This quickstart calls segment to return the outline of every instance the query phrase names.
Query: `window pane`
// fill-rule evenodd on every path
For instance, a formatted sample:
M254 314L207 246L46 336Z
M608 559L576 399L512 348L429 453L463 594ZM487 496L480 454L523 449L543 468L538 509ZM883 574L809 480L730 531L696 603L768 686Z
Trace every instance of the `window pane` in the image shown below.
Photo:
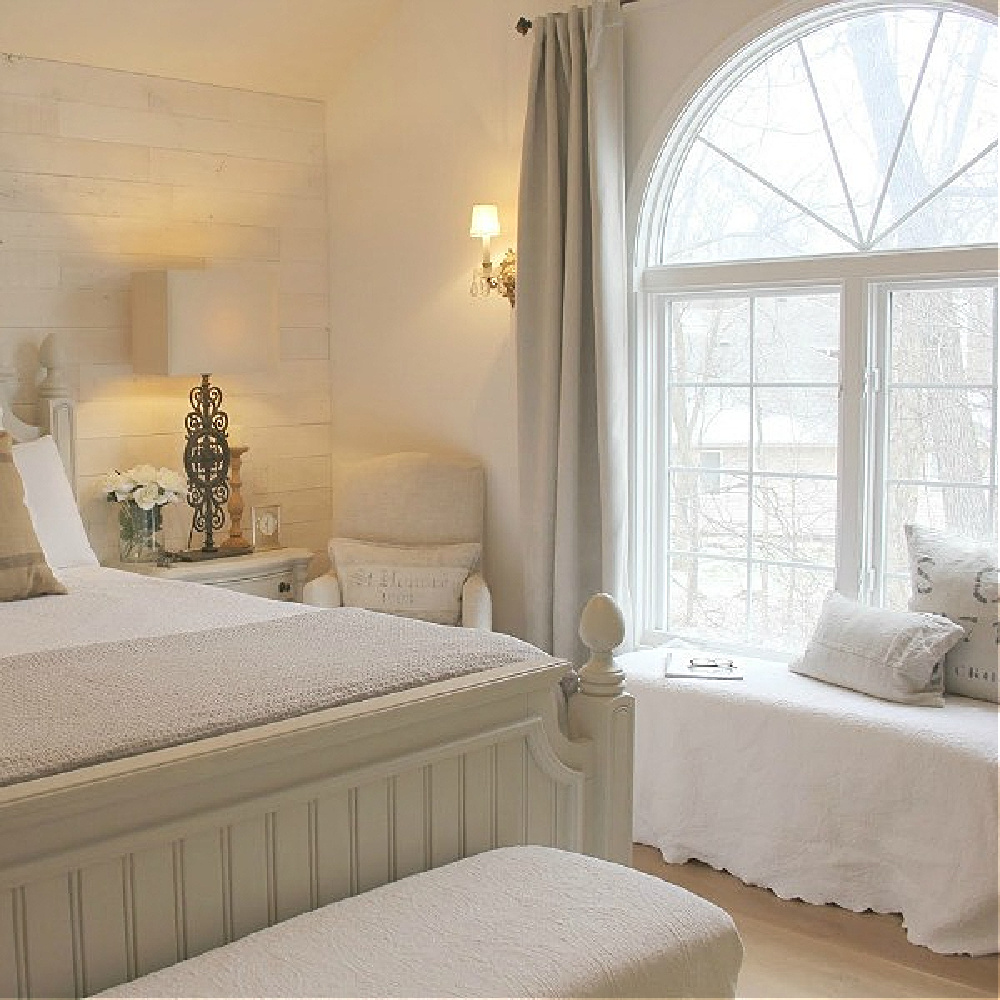
M763 296L755 299L754 330L754 367L757 380L763 382L790 381L826 382L837 384L839 375L839 349L840 327L839 296L831 292L805 295Z
M753 480L753 557L779 561L812 563L832 567L836 561L837 490L835 481L792 478L774 478L760 477Z
M752 572L751 612L748 639L761 648L793 652L804 647L818 618L823 598L834 586L834 572L765 565L754 565Z
M890 299L891 323L890 371L892 383L928 384L989 385L993 382L994 360L994 324L996 288L979 286L892 291Z
M672 301L669 346L671 382L701 382L705 381L748 382L750 375L750 318L751 300L747 298L722 298Z
M670 562L670 581L667 628L673 633L695 639L707 635L724 640L741 641L745 638L746 624L746 599L747 573L745 564L706 558L694 558L674 556Z
M743 557L747 555L748 533L748 482L746 477L723 474L708 474L683 471L671 472L670 483L671 546L676 551L721 554Z
M731 469L747 469L750 444L750 394L748 389L718 388L707 386L672 388L670 398L670 465L688 468L701 467L701 454L708 450L721 452L721 467Z
M914 479L963 484L988 484L991 477L992 431L993 410L992 393L986 390L935 389L895 389L890 394L889 480Z
M838 389L830 388L758 389L755 394L754 467L757 471L837 474Z
M991 491L985 488L960 488L917 485L893 485L887 491L885 546L886 555L884 568L885 572L906 572L908 567L904 531L904 524L913 522L931 526L953 534L986 537L996 534L996 525L990 522L995 515L991 512Z

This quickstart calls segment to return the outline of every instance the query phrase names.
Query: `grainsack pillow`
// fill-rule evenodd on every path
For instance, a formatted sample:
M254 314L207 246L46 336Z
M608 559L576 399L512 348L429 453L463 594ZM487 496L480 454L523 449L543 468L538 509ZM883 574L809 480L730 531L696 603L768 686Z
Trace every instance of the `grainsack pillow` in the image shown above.
M20 476L13 460L13 441L9 433L0 430L0 601L12 601L45 594L64 594L67 590L56 578L46 561L24 502L24 492Z
M460 624L462 591L465 581L478 566L481 555L480 543L461 543L425 546L397 546L337 537L329 542L329 553L332 565L340 582L344 605L406 616L454 626Z
M963 636L962 630L947 618L934 614L867 607L832 591L825 599L816 628L802 656L788 666L792 671L883 699L918 706L944 706L942 663L946 654Z
M1000 638L1000 605L998 601L998 543L963 538L914 524L906 524L904 528L908 546L912 591L909 605L911 609L944 615L963 628L963 639L950 650L945 659L945 690L950 693L993 702L1000 701L997 660Z
M56 570L79 566L98 566L99 562L90 544L56 444L51 436L46 435L34 441L13 445L13 458L24 487L24 501L43 552L49 565Z

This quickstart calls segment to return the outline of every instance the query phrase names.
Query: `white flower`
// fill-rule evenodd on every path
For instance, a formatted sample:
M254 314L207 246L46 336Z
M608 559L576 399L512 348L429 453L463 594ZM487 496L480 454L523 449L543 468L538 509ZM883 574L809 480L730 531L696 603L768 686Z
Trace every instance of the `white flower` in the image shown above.
M184 493L187 486L185 478L172 470L167 468L160 468L157 473L156 480L161 489L175 496Z
M144 486L152 484L155 485L157 481L157 472L156 468L149 464L145 464L134 467L125 474L134 479L137 484Z
M107 495L114 494L116 499L120 501L127 498L136 487L135 481L127 474L122 474L114 470L106 476L101 490Z
M107 474L102 485L102 491L108 500L115 500L119 502L133 501L142 509L149 510L156 506L171 503L179 499L187 492L187 482L183 476L165 467L157 468L149 464L141 464L121 473L116 470Z
M132 494L131 499L135 502L137 506L144 510L150 510L157 505L159 493L159 487L154 483L149 483L139 487Z

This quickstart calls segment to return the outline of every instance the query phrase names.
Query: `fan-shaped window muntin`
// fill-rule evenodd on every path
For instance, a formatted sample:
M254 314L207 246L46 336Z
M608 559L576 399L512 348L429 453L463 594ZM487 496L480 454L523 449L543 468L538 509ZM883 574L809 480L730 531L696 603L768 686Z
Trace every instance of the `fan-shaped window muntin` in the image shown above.
M696 111L701 125L688 130L683 147L670 149L668 156L681 165L645 263L659 264L894 250L996 242L997 74L996 28L988 19L949 7L892 7L852 13L804 30L708 90L722 92Z
M996 22L959 4L848 4L804 16L751 43L713 77L679 117L650 174L636 235L635 584L640 638L792 653L807 637L824 592L833 587L875 603L905 603L908 583L901 524L913 519L968 533L986 533L997 519ZM893 45L895 88L878 145L857 111L860 79L831 88L829 66L876 25L869 52ZM781 124L797 154L783 156L762 121ZM953 139L945 150L930 141L945 126Z

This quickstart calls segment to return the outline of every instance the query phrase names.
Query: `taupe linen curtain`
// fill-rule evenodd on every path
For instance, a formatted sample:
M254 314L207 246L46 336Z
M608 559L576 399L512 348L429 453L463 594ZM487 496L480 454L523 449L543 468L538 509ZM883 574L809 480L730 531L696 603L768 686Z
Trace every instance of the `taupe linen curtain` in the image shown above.
M583 651L576 632L581 608L592 592L605 591L617 599L629 617L626 567L628 498L627 468L628 414L626 265L622 120L622 34L620 0L598 0L592 7L536 18L521 169L518 222L518 283L516 313L520 488L522 524L526 639L556 655L576 657Z

